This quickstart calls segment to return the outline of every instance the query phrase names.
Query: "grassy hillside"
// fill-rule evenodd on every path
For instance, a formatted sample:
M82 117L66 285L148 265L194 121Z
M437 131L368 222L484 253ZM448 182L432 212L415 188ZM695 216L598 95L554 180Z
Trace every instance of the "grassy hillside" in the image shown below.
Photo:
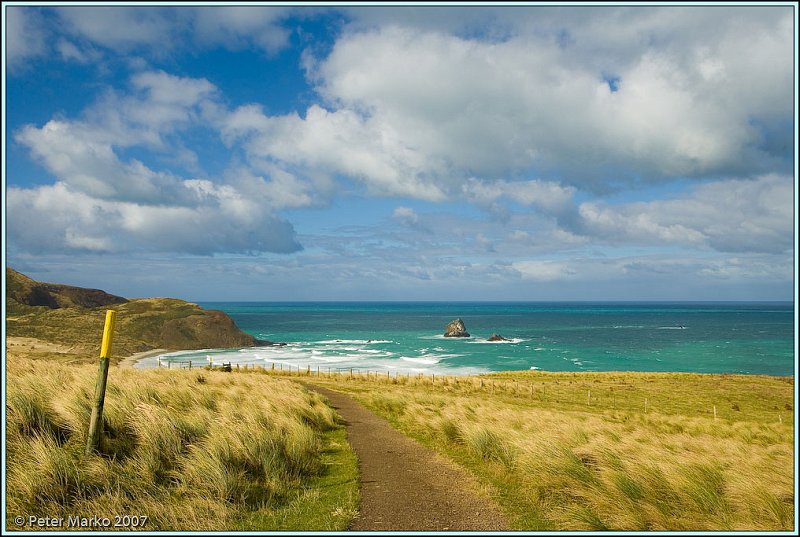
M7 308L9 311L22 309L26 306L43 306L48 308L81 307L91 308L118 304L126 302L125 298L109 294L101 290L83 288L58 284L38 282L10 268L6 268L6 277Z
M219 311L202 309L196 304L172 298L126 299L95 290L49 284L41 284L9 269L7 273L7 354L13 358L22 357L51 359L58 358L75 362L85 362L95 360L99 352L106 309L113 308L118 312L112 352L112 363L135 353L157 348L176 349L219 348L252 346L256 344L255 338L239 330L227 315ZM47 302L52 305L30 305L38 302ZM103 304L91 307L83 306L99 303Z
M460 463L483 482L519 530L633 530L637 531L744 530L791 530L794 525L793 378L781 377L640 373L567 373L517 372L474 378L387 378L373 373L370 377L305 377L310 381L349 393L409 435Z
M52 517L110 517L127 514L147 518L143 530L343 530L354 515L358 499L356 459L332 410L317 396L290 382L261 375L201 371L113 369L110 373L104 412L106 436L100 454L85 456L84 449L97 367L21 359L8 362L6 402L7 496L7 529L21 529L12 522L15 516L36 514Z

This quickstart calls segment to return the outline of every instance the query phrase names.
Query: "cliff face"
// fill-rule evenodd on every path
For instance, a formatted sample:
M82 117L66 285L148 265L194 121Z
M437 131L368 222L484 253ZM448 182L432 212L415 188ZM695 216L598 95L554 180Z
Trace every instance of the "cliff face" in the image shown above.
M171 350L210 348L244 347L256 345L256 339L241 331L223 311L205 310L196 304L172 298L127 299L106 293L100 290L37 282L9 268L7 274L7 337L12 344L7 345L7 355L22 354L39 358L61 357L79 361L94 360L98 356L106 309L116 309L117 318L112 349L112 361L117 361L134 353L159 348Z

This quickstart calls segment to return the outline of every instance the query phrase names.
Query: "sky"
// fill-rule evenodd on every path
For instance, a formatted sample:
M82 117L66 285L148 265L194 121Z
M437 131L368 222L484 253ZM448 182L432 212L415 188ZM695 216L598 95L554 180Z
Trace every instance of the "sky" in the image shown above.
M379 300L470 301L793 300L795 266L796 15L793 4L689 6L542 5L336 6L246 4L46 6L8 2L3 13L5 264L35 279L101 289L127 297L168 296L194 301Z

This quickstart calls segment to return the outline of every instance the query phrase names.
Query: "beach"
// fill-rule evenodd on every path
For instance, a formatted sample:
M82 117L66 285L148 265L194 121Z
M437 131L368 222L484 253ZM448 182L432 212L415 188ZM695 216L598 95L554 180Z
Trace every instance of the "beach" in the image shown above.
M149 357L153 357L168 351L165 349L152 349L154 350L145 351L134 354L127 357L120 361L117 365L122 368L132 368L138 361Z

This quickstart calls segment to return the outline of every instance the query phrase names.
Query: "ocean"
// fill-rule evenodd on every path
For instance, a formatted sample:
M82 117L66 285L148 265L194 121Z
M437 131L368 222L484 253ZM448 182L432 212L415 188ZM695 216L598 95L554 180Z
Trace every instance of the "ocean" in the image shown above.
M230 315L242 330L260 339L286 343L286 346L172 352L140 361L135 367L179 366L229 363L271 368L331 371L359 370L386 373L463 375L511 370L684 372L750 374L790 376L794 374L794 312L792 303L374 303L339 302L307 303L211 302L199 304L204 308L221 310ZM445 325L455 318L463 319L470 338L444 338ZM493 332L510 339L506 342L487 342Z

